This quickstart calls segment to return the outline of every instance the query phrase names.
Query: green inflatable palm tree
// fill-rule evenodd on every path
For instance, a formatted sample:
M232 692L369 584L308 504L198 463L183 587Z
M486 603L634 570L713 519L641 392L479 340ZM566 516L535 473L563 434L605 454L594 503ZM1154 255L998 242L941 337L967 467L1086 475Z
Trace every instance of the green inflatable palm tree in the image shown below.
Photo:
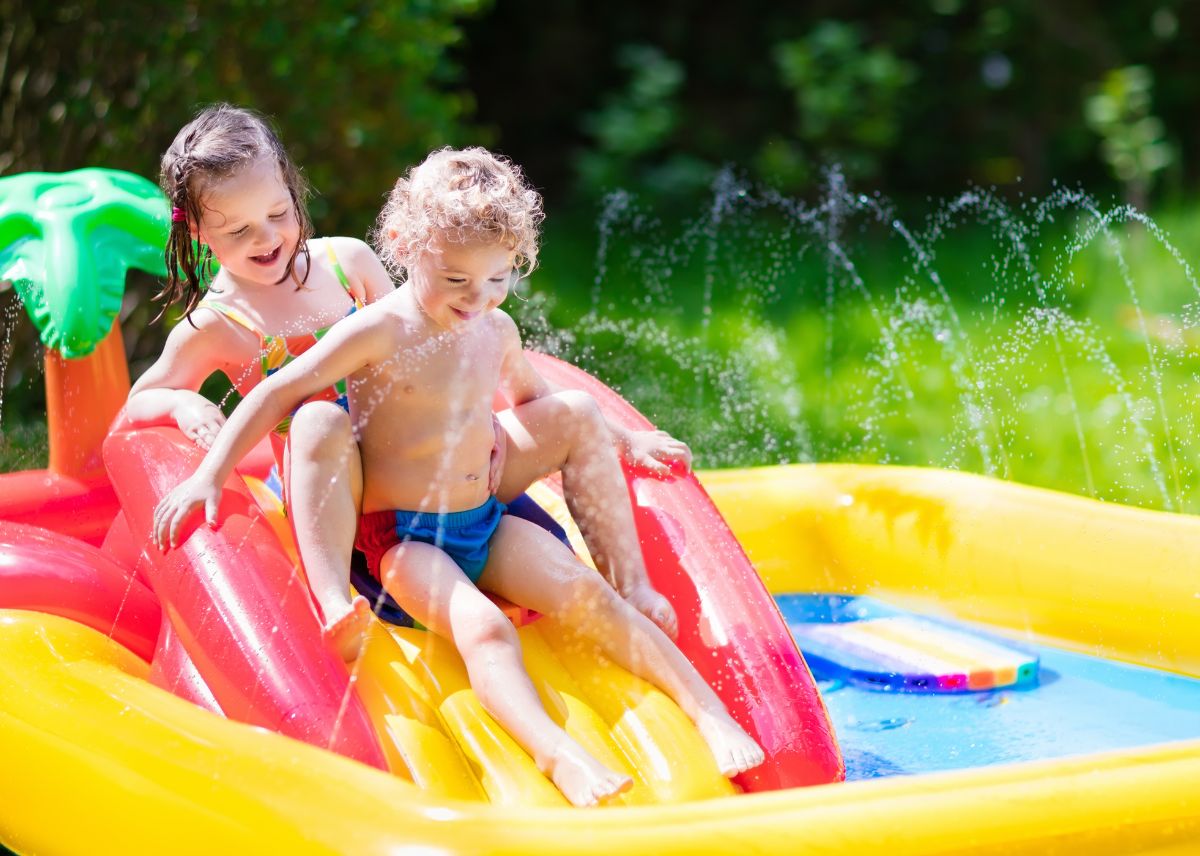
M118 321L127 271L130 267L165 276L164 249L169 228L169 203L154 184L139 176L110 169L88 168L60 174L28 173L0 179L0 280L12 281L46 347L46 379L51 472L76 478L100 477L99 446L109 425L128 393L129 381Z

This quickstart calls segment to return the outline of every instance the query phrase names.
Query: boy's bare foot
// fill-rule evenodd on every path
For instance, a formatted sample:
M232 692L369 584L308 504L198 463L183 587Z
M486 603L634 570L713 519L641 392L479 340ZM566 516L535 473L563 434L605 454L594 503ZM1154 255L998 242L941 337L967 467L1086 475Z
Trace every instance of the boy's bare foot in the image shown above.
M672 640L677 639L678 627L676 614L670 602L660 593L647 583L629 589L622 593L623 598L632 606L656 625Z
M550 761L547 774L572 805L581 807L596 806L628 790L633 785L630 777L612 770L601 763L572 740L564 739L557 747Z
M751 737L725 712L716 713L704 712L696 718L696 726L716 760L720 772L727 777L732 777L760 765L765 759L765 753L755 740Z
M347 662L351 662L357 658L372 611L368 599L358 594L351 603L346 604L345 612L330 617L327 610L326 614L329 618L324 629L324 634L331 647Z

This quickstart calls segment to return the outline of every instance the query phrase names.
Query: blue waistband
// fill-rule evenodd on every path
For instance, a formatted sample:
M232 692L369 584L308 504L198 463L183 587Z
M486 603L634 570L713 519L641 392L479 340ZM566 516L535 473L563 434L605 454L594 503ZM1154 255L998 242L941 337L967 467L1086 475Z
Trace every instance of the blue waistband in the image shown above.
M485 520L498 513L503 513L507 508L493 496L476 508L454 512L408 511L398 510L394 512L397 526L404 528L422 527L455 530L474 525Z

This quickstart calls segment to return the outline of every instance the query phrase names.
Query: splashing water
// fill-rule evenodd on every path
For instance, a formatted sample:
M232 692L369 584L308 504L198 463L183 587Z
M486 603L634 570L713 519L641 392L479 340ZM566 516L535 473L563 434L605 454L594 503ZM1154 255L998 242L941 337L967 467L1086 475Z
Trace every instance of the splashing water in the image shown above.
M712 198L695 218L670 227L627 191L611 195L602 208L597 252L585 310L571 310L569 275L556 272L550 235L544 271L530 301L509 304L530 345L574 362L617 388L658 425L690 442L701 467L809 461L854 461L963 469L1135 505L1179 511L1197 510L1197 457L1187 442L1192 422L1189 392L1198 380L1193 358L1200 288L1190 262L1161 225L1126 205L1107 207L1081 190L1056 187L1046 197L1007 199L978 187L937 203L921 220L909 221L883 195L855 193L837 171L829 172L822 197L813 204L748 187L727 170L713 183Z

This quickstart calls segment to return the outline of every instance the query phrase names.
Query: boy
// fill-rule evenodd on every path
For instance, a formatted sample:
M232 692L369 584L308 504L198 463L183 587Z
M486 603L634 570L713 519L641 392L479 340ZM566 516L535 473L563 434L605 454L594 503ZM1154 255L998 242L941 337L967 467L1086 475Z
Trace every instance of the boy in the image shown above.
M174 538L184 518L201 503L213 522L221 486L240 457L310 391L347 376L364 469L358 544L389 594L415 619L456 644L481 703L575 805L595 805L630 787L631 781L595 760L546 714L523 666L515 629L476 585L570 625L617 663L664 689L694 721L725 775L733 776L763 762L763 751L738 725L658 624L646 617L661 597L647 586L639 554L621 596L548 533L527 521L504 515L504 503L545 473L561 468L567 496L577 480L600 480L605 501L571 506L586 540L612 545L608 565L621 564L638 545L612 439L593 401L582 392L556 392L528 365L514 321L499 308L517 271L535 266L541 203L515 166L481 149L436 151L397 183L381 216L377 239L381 258L407 274L404 286L339 323L313 348L254 389L231 416L196 474L165 498L156 513L156 531ZM498 389L515 405L500 416L508 441L497 497L488 491L489 462L495 437L491 411Z

